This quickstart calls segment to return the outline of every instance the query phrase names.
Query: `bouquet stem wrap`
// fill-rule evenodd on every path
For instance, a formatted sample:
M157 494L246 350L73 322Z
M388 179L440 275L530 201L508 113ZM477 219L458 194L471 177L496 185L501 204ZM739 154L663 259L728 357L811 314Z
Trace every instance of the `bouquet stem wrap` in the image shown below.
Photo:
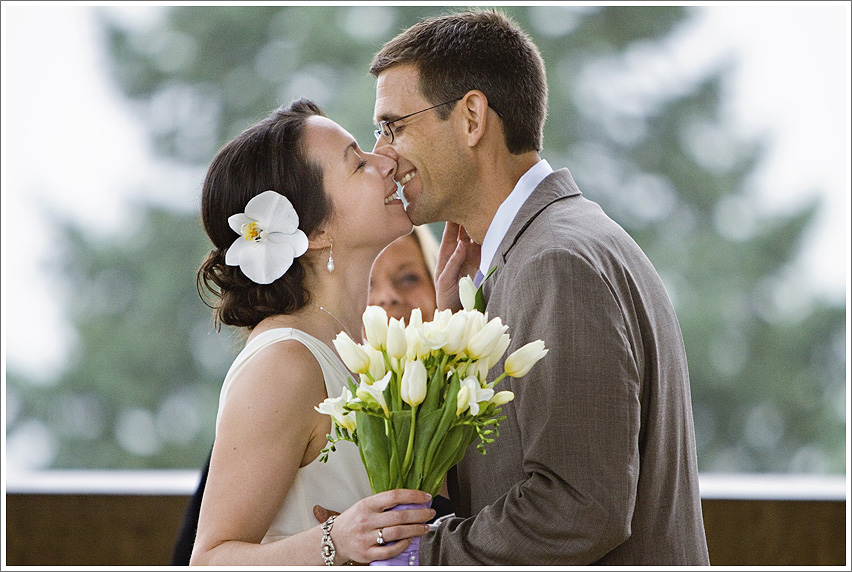
M370 566L419 566L419 550L421 537L413 537L408 547L398 555L389 559L371 562ZM393 507L388 510L399 510L425 508L431 507L431 501L421 504L404 504ZM390 542L389 545L395 542Z

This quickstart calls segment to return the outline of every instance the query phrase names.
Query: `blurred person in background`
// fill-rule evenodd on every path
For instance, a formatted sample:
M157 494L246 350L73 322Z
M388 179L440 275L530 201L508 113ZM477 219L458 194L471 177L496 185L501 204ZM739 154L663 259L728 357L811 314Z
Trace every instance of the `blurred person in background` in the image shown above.
M390 317L404 320L407 325L412 310L419 307L424 321L432 321L436 307L436 297L434 277L435 267L437 263L438 242L426 226L416 226L411 234L399 238L386 248L375 261L371 272L369 298L369 304L382 307Z
M319 460L331 429L331 418L316 411L317 404L346 392L349 373L333 346L339 332L359 332L367 299L370 270L378 254L394 240L412 231L394 180L395 161L361 150L351 134L326 117L314 103L302 99L248 128L220 150L211 163L202 188L201 211L203 226L214 247L200 266L197 277L198 292L213 309L216 322L238 328L246 334L246 344L227 373L221 390L215 436L190 565L328 565L389 559L406 548L412 537L424 535L435 512L432 508L386 512L397 504L426 502L432 497L421 491L399 489L373 495L356 444L341 442L326 463ZM316 526L311 507L321 499L341 513Z

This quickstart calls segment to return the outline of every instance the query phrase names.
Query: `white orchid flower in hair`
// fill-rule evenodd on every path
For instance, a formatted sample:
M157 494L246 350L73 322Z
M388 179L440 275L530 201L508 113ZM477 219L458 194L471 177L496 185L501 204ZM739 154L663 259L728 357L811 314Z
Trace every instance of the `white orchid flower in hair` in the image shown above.
M251 199L246 206L245 212L230 216L228 220L229 225L239 236L227 250L225 260L227 265L238 266L247 277L257 284L269 284L283 276L293 263L294 259L304 254L308 247L308 239L304 232L298 228L299 217L291 203L286 197L272 190L267 190Z

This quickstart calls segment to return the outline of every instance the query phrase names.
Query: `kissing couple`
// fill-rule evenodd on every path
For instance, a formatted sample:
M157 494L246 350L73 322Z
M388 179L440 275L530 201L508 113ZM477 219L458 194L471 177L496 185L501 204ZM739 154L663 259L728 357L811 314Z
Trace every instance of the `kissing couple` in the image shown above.
M420 565L533 565L686 566L709 565L700 501L687 360L678 319L657 271L633 239L580 191L567 168L555 170L541 156L548 92L544 61L531 38L499 10L468 10L421 21L381 46L369 69L376 80L376 144L369 152L310 101L299 100L270 114L225 145L211 162L203 187L200 215L213 248L198 270L199 291L209 296L216 321L245 331L246 342L223 382L212 453L191 558L192 565L319 565L362 564L394 558L418 538ZM383 250L418 224L446 223L435 268L436 308L460 309L459 278L492 274L481 286L488 314L511 325L511 350L542 338L550 352L524 379L503 381L515 398L504 406L500 437L483 456L470 451L445 477L450 512L436 524L434 507L389 511L393 506L434 501L424 491L397 489L373 494L356 445L342 442L326 464L318 461L330 433L330 419L314 408L327 397L340 395L351 375L332 343L341 331L360 341L373 263Z

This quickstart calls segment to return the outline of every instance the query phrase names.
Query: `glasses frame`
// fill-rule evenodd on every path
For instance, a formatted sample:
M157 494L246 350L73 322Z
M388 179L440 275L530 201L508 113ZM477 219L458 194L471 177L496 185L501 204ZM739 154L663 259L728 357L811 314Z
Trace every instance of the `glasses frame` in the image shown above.
M405 115L401 117L390 120L379 121L379 129L374 130L374 136L378 142L384 136L388 143L392 145L395 139L395 134L392 125L397 122L404 120L421 113L437 108L441 106L460 101L464 97L457 98L440 103L419 111ZM502 120L503 117L502 113L489 104L489 105ZM386 132L390 134L387 136Z

